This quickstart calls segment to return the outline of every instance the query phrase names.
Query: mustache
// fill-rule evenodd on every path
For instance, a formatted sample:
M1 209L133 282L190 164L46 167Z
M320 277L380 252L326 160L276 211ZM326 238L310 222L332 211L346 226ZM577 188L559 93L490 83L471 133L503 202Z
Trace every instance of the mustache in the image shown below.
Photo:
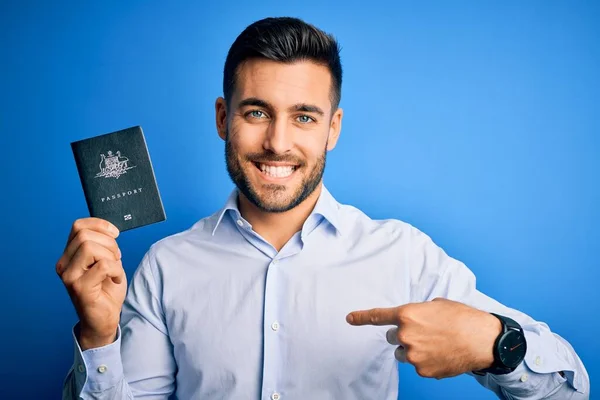
M256 163L273 162L284 162L292 164L299 166L304 166L305 162L301 159L297 157L289 155L279 155L272 153L250 153L245 156L245 159L250 162Z

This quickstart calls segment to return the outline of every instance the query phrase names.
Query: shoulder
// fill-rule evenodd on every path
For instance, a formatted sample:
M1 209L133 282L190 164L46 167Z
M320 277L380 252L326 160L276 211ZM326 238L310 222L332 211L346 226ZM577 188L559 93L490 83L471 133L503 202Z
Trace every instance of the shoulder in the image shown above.
M442 256L443 250L428 234L411 223L400 219L394 218L379 219L373 218L363 211L351 205L340 204L339 208L341 225L345 237L350 238L350 246L356 246L364 243L371 247L387 248L398 256L408 260L422 259L434 254L438 257Z
M421 231L411 224L403 220L393 218L379 219L373 218L368 215L362 210L354 206L346 204L340 204L339 209L343 230L353 235L357 236L370 235L382 235L395 240L403 240L411 238L413 236L419 236L424 234Z
M178 255L184 254L191 249L199 249L213 241L213 230L220 216L220 211L203 218L195 222L185 230L174 233L163 238L151 244L143 259L150 264L156 264L159 259L172 258Z

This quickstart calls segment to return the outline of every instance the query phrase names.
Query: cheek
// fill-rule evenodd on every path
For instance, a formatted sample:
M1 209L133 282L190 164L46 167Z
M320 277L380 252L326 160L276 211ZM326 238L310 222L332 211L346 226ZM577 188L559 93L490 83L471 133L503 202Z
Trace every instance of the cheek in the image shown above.
M229 134L230 134L229 140L231 141L233 147L237 153L245 154L248 153L261 152L265 137L265 127L257 124L250 124L233 120Z
M310 163L314 163L319 158L322 156L326 149L327 137L319 134L307 134L303 135L298 135L298 139L296 141L297 147L301 154L308 159Z

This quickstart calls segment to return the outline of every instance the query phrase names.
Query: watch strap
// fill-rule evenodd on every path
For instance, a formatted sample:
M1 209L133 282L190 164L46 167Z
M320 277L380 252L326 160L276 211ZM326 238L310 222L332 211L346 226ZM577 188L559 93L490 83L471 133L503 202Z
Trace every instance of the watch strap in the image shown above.
M522 329L519 323L512 319L508 317L500 315L493 313L489 313L491 314L498 318L506 327L507 328L513 329L520 330Z

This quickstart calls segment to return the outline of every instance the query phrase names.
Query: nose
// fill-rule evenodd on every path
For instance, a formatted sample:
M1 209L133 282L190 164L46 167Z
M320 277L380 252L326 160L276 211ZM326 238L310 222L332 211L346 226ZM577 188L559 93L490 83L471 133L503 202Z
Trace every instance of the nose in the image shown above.
M281 118L282 119L274 119L269 125L264 143L263 144L263 148L277 154L285 154L293 148L292 128L291 130L285 119Z

